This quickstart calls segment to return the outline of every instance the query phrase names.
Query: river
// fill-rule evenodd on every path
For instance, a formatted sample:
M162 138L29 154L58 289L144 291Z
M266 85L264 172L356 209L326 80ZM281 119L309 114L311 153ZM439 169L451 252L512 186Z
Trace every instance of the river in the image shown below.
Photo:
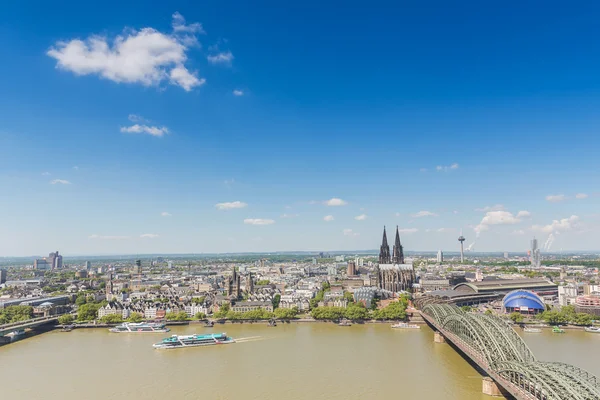
M493 398L481 394L481 376L447 344L434 344L432 331L425 326L420 330L392 330L388 324L369 324L344 327L323 323L292 324L269 327L264 324L228 324L210 329L197 325L173 327L171 334L184 334L225 331L234 338L255 338L229 345L155 351L151 346L166 334L113 334L104 329L81 329L68 332L53 331L0 347L0 391L2 399L119 400L143 399L150 400L206 399L317 400L392 399L489 400ZM600 376L600 335L573 330L561 335L546 331L538 334L525 334L526 341L539 359L572 363Z

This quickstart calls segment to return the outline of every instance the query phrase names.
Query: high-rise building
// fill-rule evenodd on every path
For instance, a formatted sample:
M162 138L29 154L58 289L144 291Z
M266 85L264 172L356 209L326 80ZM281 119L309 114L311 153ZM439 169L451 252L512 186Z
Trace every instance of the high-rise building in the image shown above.
M92 266L91 268L91 263L90 261L86 261L85 264L85 268L87 271L91 270Z
M0 284L4 284L7 280L7 270L0 270Z
M247 293L250 294L254 293L254 284L251 272L247 274L245 288Z
M504 257L505 259L509 259L509 253L508 252L504 252Z
M537 268L541 267L541 252L538 246L538 242L535 236L531 242L531 249L530 258L531 266Z
M62 254L61 256L57 250L56 252L52 253L53 252L49 253L48 259L48 263L51 265L51 269L61 269L63 266L63 259Z
M443 261L443 254L442 250L438 250L437 255L437 261L438 263L442 263Z
M173 263L172 261L168 261L167 264L169 269L172 269L173 267Z
M52 268L52 264L48 262L48 260L44 258L40 259L38 259L34 260L34 269L37 270L49 270Z
M462 235L462 231L461 229L461 233L458 239L458 240L460 243L460 253L461 263L464 263L464 241L466 240L464 236Z
M347 276L356 276L357 274L357 270L355 261L348 261L347 266Z

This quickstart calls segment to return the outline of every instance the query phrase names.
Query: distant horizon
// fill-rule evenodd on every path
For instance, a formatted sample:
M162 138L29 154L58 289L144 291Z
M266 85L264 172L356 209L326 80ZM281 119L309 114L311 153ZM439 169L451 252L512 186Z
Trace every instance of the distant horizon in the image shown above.
M65 258L100 257L129 257L133 258L138 257L143 258L176 256L180 257L191 256L221 256L252 255L287 255L318 256L321 252L332 256L341 255L370 255L377 256L379 250L374 249L372 250L329 250L307 251L283 251L261 252L224 252L180 253L124 253L120 254L116 253L98 254L69 254L59 253ZM523 256L527 256L527 251L470 251L464 253L467 259L471 255L491 255L507 253L510 255ZM554 252L542 252L542 255L579 255L583 254L596 255L600 255L600 250L589 250L585 251L575 250L563 250ZM29 255L27 256L0 256L0 259L30 259L43 258L48 257L43 255ZM412 250L404 252L407 255L422 254L429 254L436 255L439 250ZM461 251L443 251L443 255L455 256L459 256Z

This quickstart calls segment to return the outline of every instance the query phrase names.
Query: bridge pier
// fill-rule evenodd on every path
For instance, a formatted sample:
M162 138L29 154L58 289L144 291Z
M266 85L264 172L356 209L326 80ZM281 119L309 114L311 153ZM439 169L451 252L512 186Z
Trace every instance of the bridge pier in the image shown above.
M434 336L434 342L437 343L445 343L446 341L445 337L438 331L435 331Z
M490 396L499 397L503 397L504 399L504 396L500 389L494 380L489 377L484 377L482 380L482 390L483 394Z

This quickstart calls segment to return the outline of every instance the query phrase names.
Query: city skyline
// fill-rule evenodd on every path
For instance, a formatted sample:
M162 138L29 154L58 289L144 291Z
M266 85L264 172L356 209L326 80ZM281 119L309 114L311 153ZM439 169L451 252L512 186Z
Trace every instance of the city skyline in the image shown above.
M465 250L526 253L534 236L543 252L599 250L594 238L600 233L598 144L595 90L600 89L600 58L586 49L593 44L598 4L568 10L550 7L542 17L534 5L519 5L517 10L492 10L474 1L459 8L440 3L433 11L416 5L389 5L367 9L349 6L341 8L310 2L280 8L215 4L161 4L140 13L139 7L108 2L104 9L90 12L87 5L73 2L66 13L40 1L39 7L17 3L0 5L0 33L7 39L0 44L0 52L10 55L0 67L4 77L0 99L0 145L5 151L0 161L0 184L7 195L0 196L0 256L28 256L58 250L65 254L177 254L376 249L384 224L391 232L397 225L405 251L459 252L459 233L465 235Z

